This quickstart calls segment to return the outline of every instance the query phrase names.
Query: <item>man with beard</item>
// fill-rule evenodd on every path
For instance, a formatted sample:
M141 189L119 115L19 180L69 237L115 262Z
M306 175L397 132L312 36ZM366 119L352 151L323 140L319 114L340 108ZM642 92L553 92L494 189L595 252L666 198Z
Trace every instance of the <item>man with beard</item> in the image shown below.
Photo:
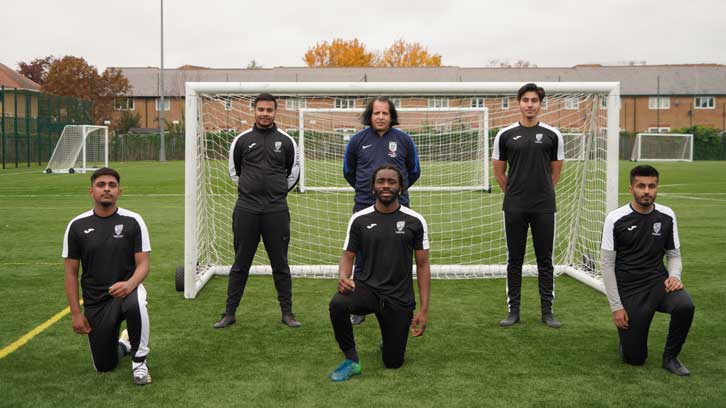
M428 256L429 242L426 222L421 215L401 204L398 199L405 191L403 176L396 166L384 165L375 169L370 183L372 191L376 198L375 204L354 214L350 220L339 268L338 291L329 304L330 317L336 339L346 359L329 375L332 381L343 381L361 373L361 367L353 335L353 329L348 315L353 314L360 315L375 314L378 320L382 337L380 347L385 368L398 368L403 364L409 328L413 336L421 336L426 329L430 287L430 269ZM412 273L412 257L415 253L420 302L418 311L414 317L415 302ZM358 256L362 267L356 271L355 277L351 279L353 264Z
M220 320L214 324L213 328L224 328L236 323L236 311L242 298L249 275L249 271L261 236L270 261L274 282L281 311L281 322L286 326L295 328L301 325L294 316L292 308L292 280L287 257L290 237L290 216L286 198L288 193L299 180L299 167L297 145L293 138L276 127L275 121L277 102L273 95L262 92L254 100L255 123L253 127L237 136L232 142L229 152L229 174L237 186L238 196L233 213L232 225L235 255L234 262L230 270L225 312Z
M131 354L133 382L141 386L152 382L146 362L149 338L149 319L146 302L147 294L142 283L149 272L149 253L151 249L148 231L141 216L133 212L117 207L116 203L121 193L119 173L109 168L101 168L92 173L89 194L94 201L94 208L74 218L68 225L64 237L62 254L64 258L65 280L65 289L72 317L72 328L76 333L88 336L94 366L98 372L112 371L117 366L121 357ZM84 303L83 314L80 309L78 287L78 274L81 263L83 270L81 281ZM127 329L119 336L120 324L126 319Z
M655 203L660 175L655 168L646 165L633 168L630 173L629 191L633 197L630 203L611 212L604 222L601 249L601 263L603 279L612 313L612 320L618 331L620 341L619 350L621 358L626 364L643 365L646 361L648 349L647 342L650 325L656 311L671 314L669 330L663 354L662 367L677 376L689 376L689 371L677 358L687 337L694 315L694 306L680 279L682 268L679 239L675 213L669 208ZM664 254L667 258L667 269L663 262Z
M411 136L394 126L399 125L398 114L396 107L391 99L385 96L379 96L370 100L361 116L361 122L366 128L352 136L346 147L343 161L344 177L355 190L353 214L375 203L375 197L371 190L369 182L375 169L386 164L396 166L401 172L406 189L410 188L418 179L421 174L416 146ZM409 193L405 191L398 199L402 205L410 208ZM360 324L365 320L365 316L351 315L352 324ZM358 260L353 268L357 271L361 266Z

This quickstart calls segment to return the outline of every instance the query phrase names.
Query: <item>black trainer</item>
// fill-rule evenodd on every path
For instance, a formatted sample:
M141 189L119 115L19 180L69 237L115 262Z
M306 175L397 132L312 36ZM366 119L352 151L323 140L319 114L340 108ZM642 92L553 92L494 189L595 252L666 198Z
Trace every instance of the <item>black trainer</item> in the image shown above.
M662 366L666 370L676 375L681 376L690 376L690 371L679 361L677 357L664 357Z
M297 321L293 313L291 312L284 312L282 315L281 322L289 327L294 328L301 327L301 322Z
M553 328L559 328L561 327L561 323L557 320L555 318L552 313L545 313L547 314L543 314L541 319L543 323L545 323L548 327Z
M230 316L231 315L222 314L222 318L212 326L217 329L221 328L225 328L231 325L236 323L236 319L234 315Z
M499 326L506 327L511 326L519 322L520 320L520 316L519 312L509 312L506 318L505 318L499 322Z

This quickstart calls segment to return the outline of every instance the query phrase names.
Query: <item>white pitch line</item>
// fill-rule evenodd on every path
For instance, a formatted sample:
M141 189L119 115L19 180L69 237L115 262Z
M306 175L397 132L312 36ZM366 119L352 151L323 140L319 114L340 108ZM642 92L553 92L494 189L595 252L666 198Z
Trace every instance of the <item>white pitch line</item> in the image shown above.
M662 195L671 198L687 199L703 201L709 201L726 202L726 199L708 198L699 197L695 197L677 194L672 194L662 193Z

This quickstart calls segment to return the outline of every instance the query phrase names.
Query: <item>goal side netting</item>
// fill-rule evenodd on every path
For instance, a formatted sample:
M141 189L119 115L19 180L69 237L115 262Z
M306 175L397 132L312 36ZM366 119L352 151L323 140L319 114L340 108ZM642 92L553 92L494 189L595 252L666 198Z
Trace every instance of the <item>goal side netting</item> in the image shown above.
M638 133L635 139L631 159L633 161L693 161L693 134L657 133Z
M84 173L88 170L108 166L108 126L80 125L66 125L60 136L45 170L46 173L73 173L77 172Z
M238 192L228 173L228 149L234 137L254 124L253 98L260 92L272 92L278 99L276 125L298 142L301 172L299 185L287 196L291 219L289 261L293 276L335 278L353 202L353 190L343 177L343 157L349 137L365 128L359 118L369 98L380 95L390 96L399 111L399 128L412 136L417 147L422 175L410 190L411 207L427 219L431 247L430 254L433 278L445 279L485 278L506 276L506 253L501 206L503 195L491 172L491 147L497 131L520 120L515 94L521 83L188 83L186 96L185 231L185 256L183 272L184 297L193 298L213 274L227 275L234 258L231 219ZM562 130L566 160L557 191L558 208L554 260L556 273L567 273L602 291L598 262L601 229L607 210L617 208L618 94L617 83L542 83L548 93L540 120ZM271 274L264 246L260 244L250 273ZM528 250L523 273L536 276L536 264L531 246ZM610 109L602 109L604 97Z

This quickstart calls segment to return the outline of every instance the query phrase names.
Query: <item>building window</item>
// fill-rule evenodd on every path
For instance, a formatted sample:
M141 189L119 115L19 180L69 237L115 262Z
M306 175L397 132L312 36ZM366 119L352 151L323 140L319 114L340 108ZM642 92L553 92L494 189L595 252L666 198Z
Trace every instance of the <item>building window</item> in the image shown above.
M599 105L600 109L607 109L607 97L601 96L599 98Z
M568 110L576 110L578 109L579 101L577 97L569 97L565 98L565 109Z
M694 105L695 109L715 109L715 97L711 96L702 96L698 97L694 97Z
M255 104L254 99L250 99L249 102L249 109L254 111L255 108Z
M449 106L449 100L445 98L428 98L427 102L427 106L430 108L448 108Z
M335 109L351 109L355 108L355 98L335 98L334 105Z
M115 100L114 104L115 110L120 111L131 111L135 110L135 103L133 98L119 98Z
M402 99L400 98L389 98L390 100L393 104L395 108L401 108L402 106Z
M505 110L509 109L509 97L504 97L502 98L501 107L504 111Z
M300 109L304 109L307 108L307 99L301 98L300 99L296 98L289 98L285 100L285 109L289 111L296 111Z
M648 97L648 108L652 110L659 109L670 109L670 97L667 96L663 97Z
M228 111L232 110L232 101L230 97L223 97L224 110Z
M649 127L648 129L648 133L666 133L670 132L670 127Z
M471 107L474 108L481 108L485 107L485 98L479 97L474 97L476 98L471 98Z
M164 111L170 111L170 100L168 99L164 99ZM160 109L160 98L159 98L155 100L155 107L156 111L159 111Z
M543 109L547 109L548 107L548 99L546 98L541 101L541 108Z

